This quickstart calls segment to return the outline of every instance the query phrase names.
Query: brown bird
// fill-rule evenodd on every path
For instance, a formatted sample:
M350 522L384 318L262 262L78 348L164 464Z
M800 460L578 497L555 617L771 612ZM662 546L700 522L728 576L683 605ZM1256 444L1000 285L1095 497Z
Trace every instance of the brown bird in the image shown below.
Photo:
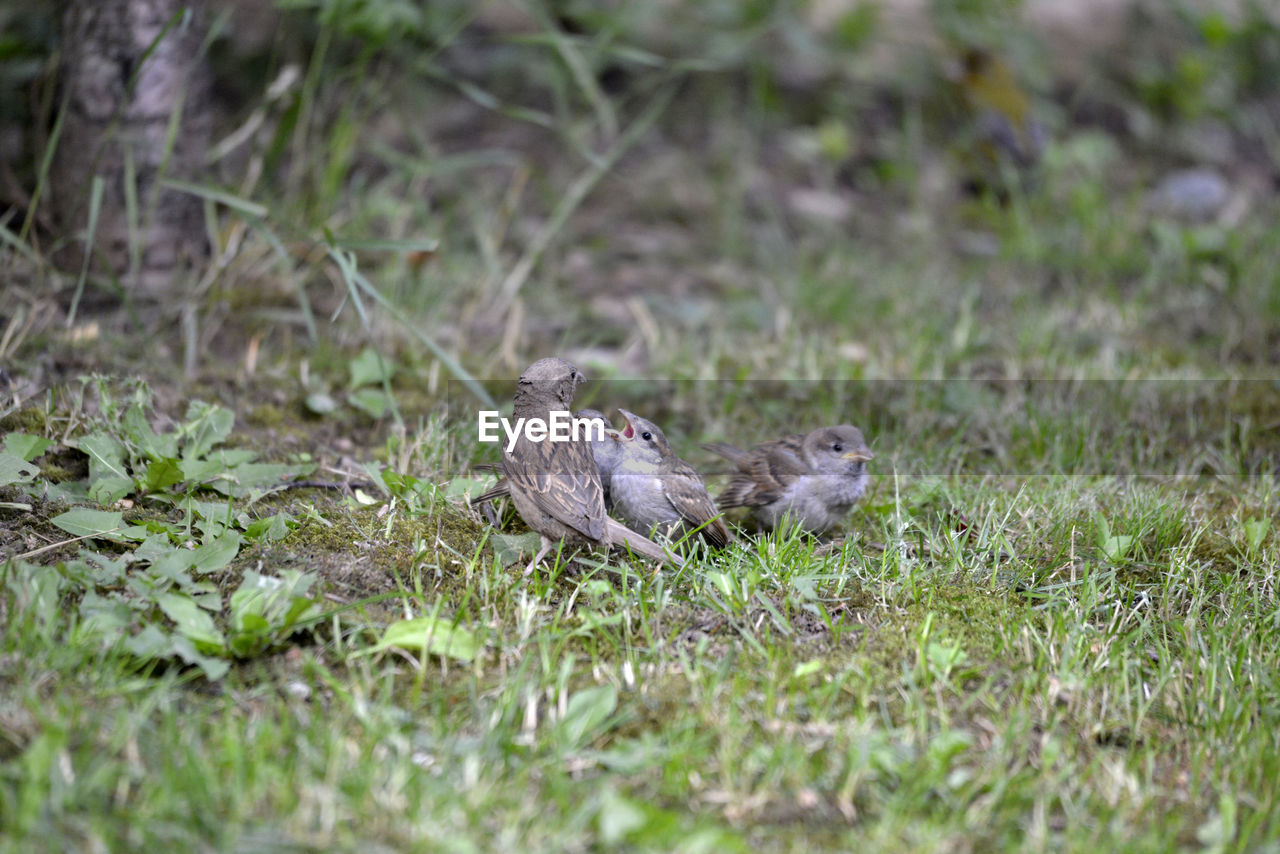
M703 480L694 467L677 456L659 427L620 407L619 412L627 421L626 427L615 438L622 448L621 459L616 462L612 477L614 512L627 524L641 531L649 531L656 527L668 528L679 537L696 531L709 546L719 549L727 546L731 537L721 513L709 495Z
M864 464L874 458L860 430L850 424L817 429L807 434L794 434L758 445L748 451L723 443L706 444L705 448L726 458L735 464L736 472L718 500L723 508L742 506L751 508L752 514L765 529L774 529L786 517L790 517L806 531L821 533L838 524L864 492L868 478Z
M575 413L576 418L602 421L604 425L603 438L595 438L598 434L593 430L587 435L601 480L607 510L611 510L610 480L613 470L621 456L622 448L616 441L612 441L609 437L618 433L612 426L603 413L594 409L582 409ZM501 476L496 483L482 494L469 500L472 506L490 502L510 495L507 478ZM500 464L483 463L472 466L474 471L501 471Z
M527 575L556 543L623 547L652 560L683 565L681 557L667 554L659 545L610 518L606 513L600 475L589 444L582 440L559 441L531 439L526 431L520 431L510 452L504 447L500 469L508 481L508 491L519 516L542 537L542 547L526 569ZM514 398L514 419L539 419L550 425L553 412L569 412L576 385L584 379L574 366L556 357L537 361L520 376Z

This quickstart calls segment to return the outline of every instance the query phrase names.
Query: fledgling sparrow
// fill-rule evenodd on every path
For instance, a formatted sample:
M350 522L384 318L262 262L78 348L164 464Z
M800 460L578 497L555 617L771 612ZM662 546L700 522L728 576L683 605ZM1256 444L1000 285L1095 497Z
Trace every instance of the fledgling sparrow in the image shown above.
M612 490L615 514L628 525L640 531L650 531L657 527L668 531L677 538L694 531L712 548L724 548L731 540L730 533L703 480L694 467L677 456L661 429L651 422L619 407L618 411L627 421L626 427L613 437L623 450L612 474Z
M661 547L606 515L600 475L589 444L582 439L566 441L533 441L522 430L509 451L504 447L499 470L507 479L509 493L518 514L531 529L541 534L542 546L526 569L527 575L556 544L627 547L637 554L658 561L684 565L680 556L667 554ZM569 412L576 385L584 379L574 366L559 358L545 358L534 363L520 376L514 398L514 418L551 420L551 412Z
M718 500L721 507L748 507L762 527L773 530L785 517L790 517L805 530L820 534L839 523L864 492L867 482L866 463L874 458L860 430L850 424L816 429L807 434L795 434L759 444L747 451L725 443L708 443L705 448L726 458L735 464L736 472Z

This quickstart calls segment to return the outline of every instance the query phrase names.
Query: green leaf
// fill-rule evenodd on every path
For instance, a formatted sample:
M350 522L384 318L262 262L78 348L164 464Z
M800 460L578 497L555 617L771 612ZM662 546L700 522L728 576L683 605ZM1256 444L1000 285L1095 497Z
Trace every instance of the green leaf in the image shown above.
M1128 556L1133 540L1133 536L1110 536L1100 541L1099 545L1105 557L1112 562L1122 561Z
M380 641L367 651L376 652L395 646L413 650L424 650L429 653L464 661L472 661L479 652L480 644L473 633L464 627L454 625L445 619L431 616L396 621L388 626Z
M46 450L54 444L52 440L23 433L8 433L4 439L3 447L5 452L18 457L24 461L28 462L43 454Z
M143 480L143 484L147 492L161 492L183 481L183 471L177 459L165 458L160 460L149 463Z
M216 657L203 655L189 638L180 635L170 637L170 650L184 661L199 668L209 681L216 681L224 677L230 668L230 662Z
M307 396L304 403L307 409L311 412L318 415L326 415L332 413L337 409L338 403L331 395L326 392L315 392Z
M135 485L131 478L104 477L92 482L88 491L90 498L102 506L110 506L133 491Z
M122 443L114 437L104 432L97 432L81 438L70 444L87 454L90 460L89 487L89 496L103 506L109 505L126 495L135 487L125 463L125 449Z
M126 648L137 657L146 660L152 660L164 658L170 653L172 646L170 635L158 626L153 624L146 626L138 633L125 641Z
M105 511L82 508L78 508L65 512L50 520L55 525L75 537L97 537L118 541L122 539L119 531L123 524L122 513L115 511Z
M526 554L531 556L536 554L541 544L540 536L536 533L513 535L494 533L490 535L490 540L496 559L501 566L508 566L517 562Z
M142 405L136 402L126 410L123 420L124 433L148 459L155 460L177 457L178 453L176 434L157 435L151 428Z
M225 641L221 632L216 627L210 614L199 606L191 596L182 593L170 592L158 597L157 602L166 615L176 624L179 632L194 643L199 651L206 653L222 651L225 647Z
M245 537L250 540L257 540L264 537L269 541L274 542L281 540L294 528L298 527L299 523L290 514L282 512L268 517L256 520L245 528Z
M125 449L122 443L114 437L104 432L95 432L70 443L88 455L90 459L90 477L91 481L99 477L111 476L127 478L128 474L124 461Z
M1249 552L1256 552L1261 546L1270 528L1271 520L1268 516L1261 518L1250 518L1242 523Z
M26 483L32 481L40 472L39 468L18 455L6 451L0 453L0 486L16 483Z
M244 581L230 599L230 619L232 630L230 646L233 653L241 657L257 653L274 641L290 634L296 625L313 611L316 604L305 595L317 578L314 574L288 570L279 578L264 576L252 571L245 573Z
M216 405L207 404L200 401L193 401L189 406L186 415L186 421L179 430L179 436L183 437L182 457L184 461L204 457L216 445L221 443L229 435L234 424L234 415L231 411Z
M391 409L393 402L392 398L379 388L362 388L347 395L347 401L353 407L365 413L374 419L380 419Z
M364 349L359 355L350 361L349 366L350 377L349 388L356 389L364 385L377 384L390 381L395 371L395 366L391 361L383 357L374 349L370 347Z
M242 537L238 532L229 531L196 548L191 568L198 574L205 574L219 570L227 566L236 557L242 543Z
M570 697L565 714L558 727L562 736L569 745L576 746L594 738L597 730L615 712L617 705L617 689L612 685L606 684L589 688L576 692Z
M89 589L85 594L80 604L79 610L81 618L79 629L90 637L96 637L110 643L123 636L132 623L135 613L128 603L117 596L104 597Z
M291 480L311 473L315 468L315 464L283 464L246 462L230 468L226 473L226 479L216 480L210 485L216 490L238 498L245 497L253 490L281 488Z
M627 837L644 826L649 821L643 808L632 801L618 794L611 788L607 788L604 792L597 816L601 840L606 846L616 845L623 842Z

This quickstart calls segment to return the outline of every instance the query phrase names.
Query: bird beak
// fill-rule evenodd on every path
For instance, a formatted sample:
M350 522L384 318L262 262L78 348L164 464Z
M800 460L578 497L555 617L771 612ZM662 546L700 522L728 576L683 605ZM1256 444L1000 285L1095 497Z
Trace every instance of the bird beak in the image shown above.
M856 450L843 455L842 458L854 461L868 461L873 460L875 455L868 449L865 448Z
M635 435L635 431L632 422L632 420L635 416L624 409L619 408L617 411L623 416L626 423L625 429L620 432L619 439L628 441L634 439Z

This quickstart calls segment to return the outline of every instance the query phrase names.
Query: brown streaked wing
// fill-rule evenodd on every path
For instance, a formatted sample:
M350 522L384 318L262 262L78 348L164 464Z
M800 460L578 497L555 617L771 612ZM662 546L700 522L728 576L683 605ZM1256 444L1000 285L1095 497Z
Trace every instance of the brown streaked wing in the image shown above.
M701 527L700 535L711 545L717 548L723 548L729 544L729 532L718 509L708 493L702 478L693 466L678 458L672 465L670 472L661 478L665 495L683 519L694 527Z
M740 474L735 476L722 499L722 503L732 506L762 506L778 500L787 487L798 477L809 472L798 453L802 436L792 435L756 446L745 459L739 462Z
M584 443L572 442L563 443L518 441L515 452L504 457L503 469L513 486L521 488L540 510L598 543L604 537L606 516L602 486L590 447Z

